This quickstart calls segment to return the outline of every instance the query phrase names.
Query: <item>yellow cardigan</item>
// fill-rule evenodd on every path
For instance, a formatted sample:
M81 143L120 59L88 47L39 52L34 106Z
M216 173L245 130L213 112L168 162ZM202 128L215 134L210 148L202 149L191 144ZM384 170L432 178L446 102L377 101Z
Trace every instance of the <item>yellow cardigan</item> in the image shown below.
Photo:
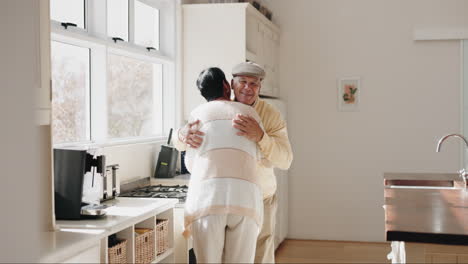
M286 124L278 110L260 98L252 105L260 117L265 131L266 132L261 140L257 143L262 154L262 160L258 163L257 170L260 185L264 199L270 197L275 194L277 186L273 168L287 169L290 167L293 157L292 151L288 136ZM174 136L174 144L179 151L184 151L187 145L180 141L178 136Z

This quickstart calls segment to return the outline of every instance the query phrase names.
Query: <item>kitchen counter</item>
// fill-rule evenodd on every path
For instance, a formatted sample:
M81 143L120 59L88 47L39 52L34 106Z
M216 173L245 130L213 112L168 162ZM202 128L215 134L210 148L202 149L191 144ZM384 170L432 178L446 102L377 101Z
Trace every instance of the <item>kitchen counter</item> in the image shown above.
M134 198L119 197L115 199L106 202L103 204L111 204L115 205L107 209L107 215L104 217L99 219L81 220L59 220L55 223L61 228L75 228L98 229L104 229L110 234L117 232L126 227L139 222L155 214L157 214L173 207L178 203L177 199L142 198L135 199Z
M468 245L468 192L465 188L443 187L415 187L389 186L387 185L384 190L385 200L385 229L387 241L397 241L431 243L453 245ZM422 176L409 174L405 178L400 175L398 179L391 174L386 174L383 180L412 180L416 178L421 181ZM439 174L440 178L436 175L429 175L428 179L436 181L454 180L453 174Z
M99 246L100 240L106 236L105 230L97 229L92 231L72 229L68 229L63 231L59 230L54 232L46 232L42 234L40 255L41 255L40 263L58 263L93 246Z
M95 247L99 248L102 240L108 236L123 230L129 227L173 208L178 201L177 199L139 198L140 199L119 197L114 200L108 201L103 204L114 204L114 206L107 209L107 216L97 219L75 220L60 220L56 221L57 231L53 232L47 232L43 234L41 248L41 257L40 262L47 263L55 263L62 262L79 253L91 248Z

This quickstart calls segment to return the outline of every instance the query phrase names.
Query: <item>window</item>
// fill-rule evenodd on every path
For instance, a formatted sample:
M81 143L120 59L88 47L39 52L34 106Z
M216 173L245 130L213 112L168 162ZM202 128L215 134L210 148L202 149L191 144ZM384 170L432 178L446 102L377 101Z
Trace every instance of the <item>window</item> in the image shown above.
M107 4L107 35L111 37L120 37L125 41L129 41L128 34L128 0L110 0Z
M89 140L89 135L87 125L89 122L89 64L90 60L89 49L53 41L51 44L52 68L53 104L53 120L55 121L52 127L55 143L71 142L77 142Z
M113 0L101 1L79 0L51 0L52 36L52 131L54 144L69 144L112 143L117 141L152 140L163 137L175 123L176 104L174 87L175 79L175 29L175 1L159 0ZM62 22L77 24L77 29L73 26L63 27ZM159 45L162 40L166 45Z
M158 102L157 98L162 96L159 92L161 88L162 78L162 65L133 59L128 57L110 54L108 56L108 89L107 93L108 101L108 134L109 138L113 138L143 136L150 136L161 127L161 122L158 118Z
M135 43L142 46L153 47L159 50L159 10L146 4L143 2L137 0L135 3L135 15L134 13L135 21Z
M50 15L52 20L54 20L67 23L71 23L76 24L77 27L85 29L85 0L50 0Z

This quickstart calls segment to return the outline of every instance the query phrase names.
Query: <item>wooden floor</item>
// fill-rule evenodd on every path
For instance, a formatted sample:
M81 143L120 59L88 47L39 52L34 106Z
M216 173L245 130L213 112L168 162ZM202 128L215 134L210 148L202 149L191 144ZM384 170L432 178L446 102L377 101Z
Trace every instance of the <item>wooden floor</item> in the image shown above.
M279 263L392 263L386 257L391 250L390 243L355 242L323 241L299 240L285 240L279 247L276 252L276 262Z

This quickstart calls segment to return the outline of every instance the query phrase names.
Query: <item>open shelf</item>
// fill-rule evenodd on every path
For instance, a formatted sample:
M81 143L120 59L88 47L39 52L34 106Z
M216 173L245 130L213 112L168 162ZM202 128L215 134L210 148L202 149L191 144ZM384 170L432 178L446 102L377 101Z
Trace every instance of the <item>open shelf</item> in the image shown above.
M118 238L127 240L126 249L126 254L127 262L130 263L134 263L134 240L133 236L134 232L134 227L133 225L131 226L126 228L120 231L115 233L117 237ZM107 263L109 262L109 258L108 249L109 248L108 241L108 236L104 237L106 238L101 239L101 247L100 256L101 254L100 261L102 263Z
M163 253L157 256L155 260L151 263L159 263L164 260L168 257L172 255L174 252L174 248L171 248L167 250ZM168 261L171 262L173 261Z
M174 251L174 210L168 210L166 211L161 213L156 216L156 220L160 219L164 219L169 221L168 224L168 232L167 234L168 238L167 242L168 244L167 248L165 252L156 257L156 262L159 262L165 260L168 256L172 256L172 261L165 261L168 262L174 262L175 258L174 259L174 254L172 254ZM156 245L158 245L158 237L156 237Z
M127 240L127 246L126 250L127 254L127 263L134 263L135 261L136 250L135 231L136 228L145 228L152 229L156 232L153 233L155 241L155 259L150 263L174 263L174 241L173 237L174 233L174 215L173 208L162 212L155 215L150 216L131 226L117 232L116 233L118 238L125 239ZM157 251L157 242L156 225L157 219L165 219L169 220L168 225L168 249L163 253L159 255L156 255ZM108 238L107 236L101 240L101 263L108 263Z

